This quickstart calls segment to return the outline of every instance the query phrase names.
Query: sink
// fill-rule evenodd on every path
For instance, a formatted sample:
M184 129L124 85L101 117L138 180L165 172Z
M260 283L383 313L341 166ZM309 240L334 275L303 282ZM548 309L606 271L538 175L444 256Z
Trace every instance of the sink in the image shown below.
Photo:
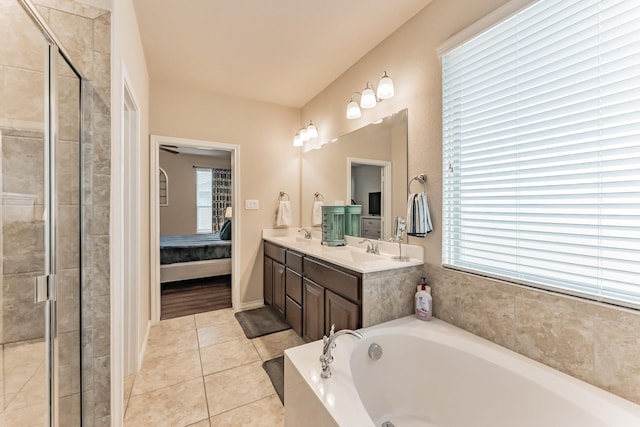
M328 256L326 257L357 263L364 263L380 261L387 259L382 256L374 254L363 252L349 248L344 248L327 248L323 251L323 255Z

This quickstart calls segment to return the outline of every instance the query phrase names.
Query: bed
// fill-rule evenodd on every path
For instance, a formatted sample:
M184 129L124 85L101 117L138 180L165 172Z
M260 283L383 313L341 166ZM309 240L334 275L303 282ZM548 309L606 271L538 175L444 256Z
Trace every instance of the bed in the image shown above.
M232 252L230 236L228 240L222 240L221 234L207 234L160 236L160 278L161 283L189 280L204 277L210 277L231 274L231 260Z

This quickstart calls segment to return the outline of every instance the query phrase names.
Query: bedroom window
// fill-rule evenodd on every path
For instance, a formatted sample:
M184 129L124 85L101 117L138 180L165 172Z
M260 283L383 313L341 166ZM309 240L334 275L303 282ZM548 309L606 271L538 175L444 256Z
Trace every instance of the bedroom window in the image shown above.
M196 168L197 202L197 233L219 233L225 221L226 208L231 206L232 181L230 169L208 168Z
M639 1L543 0L534 3L442 54L443 126L443 264L448 267L634 308L640 308L640 113L640 5Z
M196 199L197 229L197 233L213 233L212 199L212 184L213 182L211 169L206 169L196 168Z

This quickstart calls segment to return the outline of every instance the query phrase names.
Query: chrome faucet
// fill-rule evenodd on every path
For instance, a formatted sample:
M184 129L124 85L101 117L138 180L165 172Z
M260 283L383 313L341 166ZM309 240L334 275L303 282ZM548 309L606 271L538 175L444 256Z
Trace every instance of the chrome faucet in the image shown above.
M372 242L368 239L362 239L362 240L358 242L361 244L365 242L367 242L367 248L366 252L368 253L375 254L379 254L379 248L377 244Z
M323 336L323 352L319 359L322 367L321 377L326 379L331 377L332 374L330 369L330 365L333 361L332 350L336 346L335 341L338 336L348 334L356 337L362 340L363 335L353 330L345 329L335 332L335 324L332 324L329 336Z
M311 240L312 239L312 235L310 230L306 229L299 229L298 232L304 232L304 238L307 239Z

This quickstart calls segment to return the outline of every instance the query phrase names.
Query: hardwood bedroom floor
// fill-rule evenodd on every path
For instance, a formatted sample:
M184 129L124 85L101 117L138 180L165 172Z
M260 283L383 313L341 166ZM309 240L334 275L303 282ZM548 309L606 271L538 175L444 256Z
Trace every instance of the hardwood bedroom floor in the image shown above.
M231 275L221 276L162 284L161 297L161 320L163 320L231 307Z

